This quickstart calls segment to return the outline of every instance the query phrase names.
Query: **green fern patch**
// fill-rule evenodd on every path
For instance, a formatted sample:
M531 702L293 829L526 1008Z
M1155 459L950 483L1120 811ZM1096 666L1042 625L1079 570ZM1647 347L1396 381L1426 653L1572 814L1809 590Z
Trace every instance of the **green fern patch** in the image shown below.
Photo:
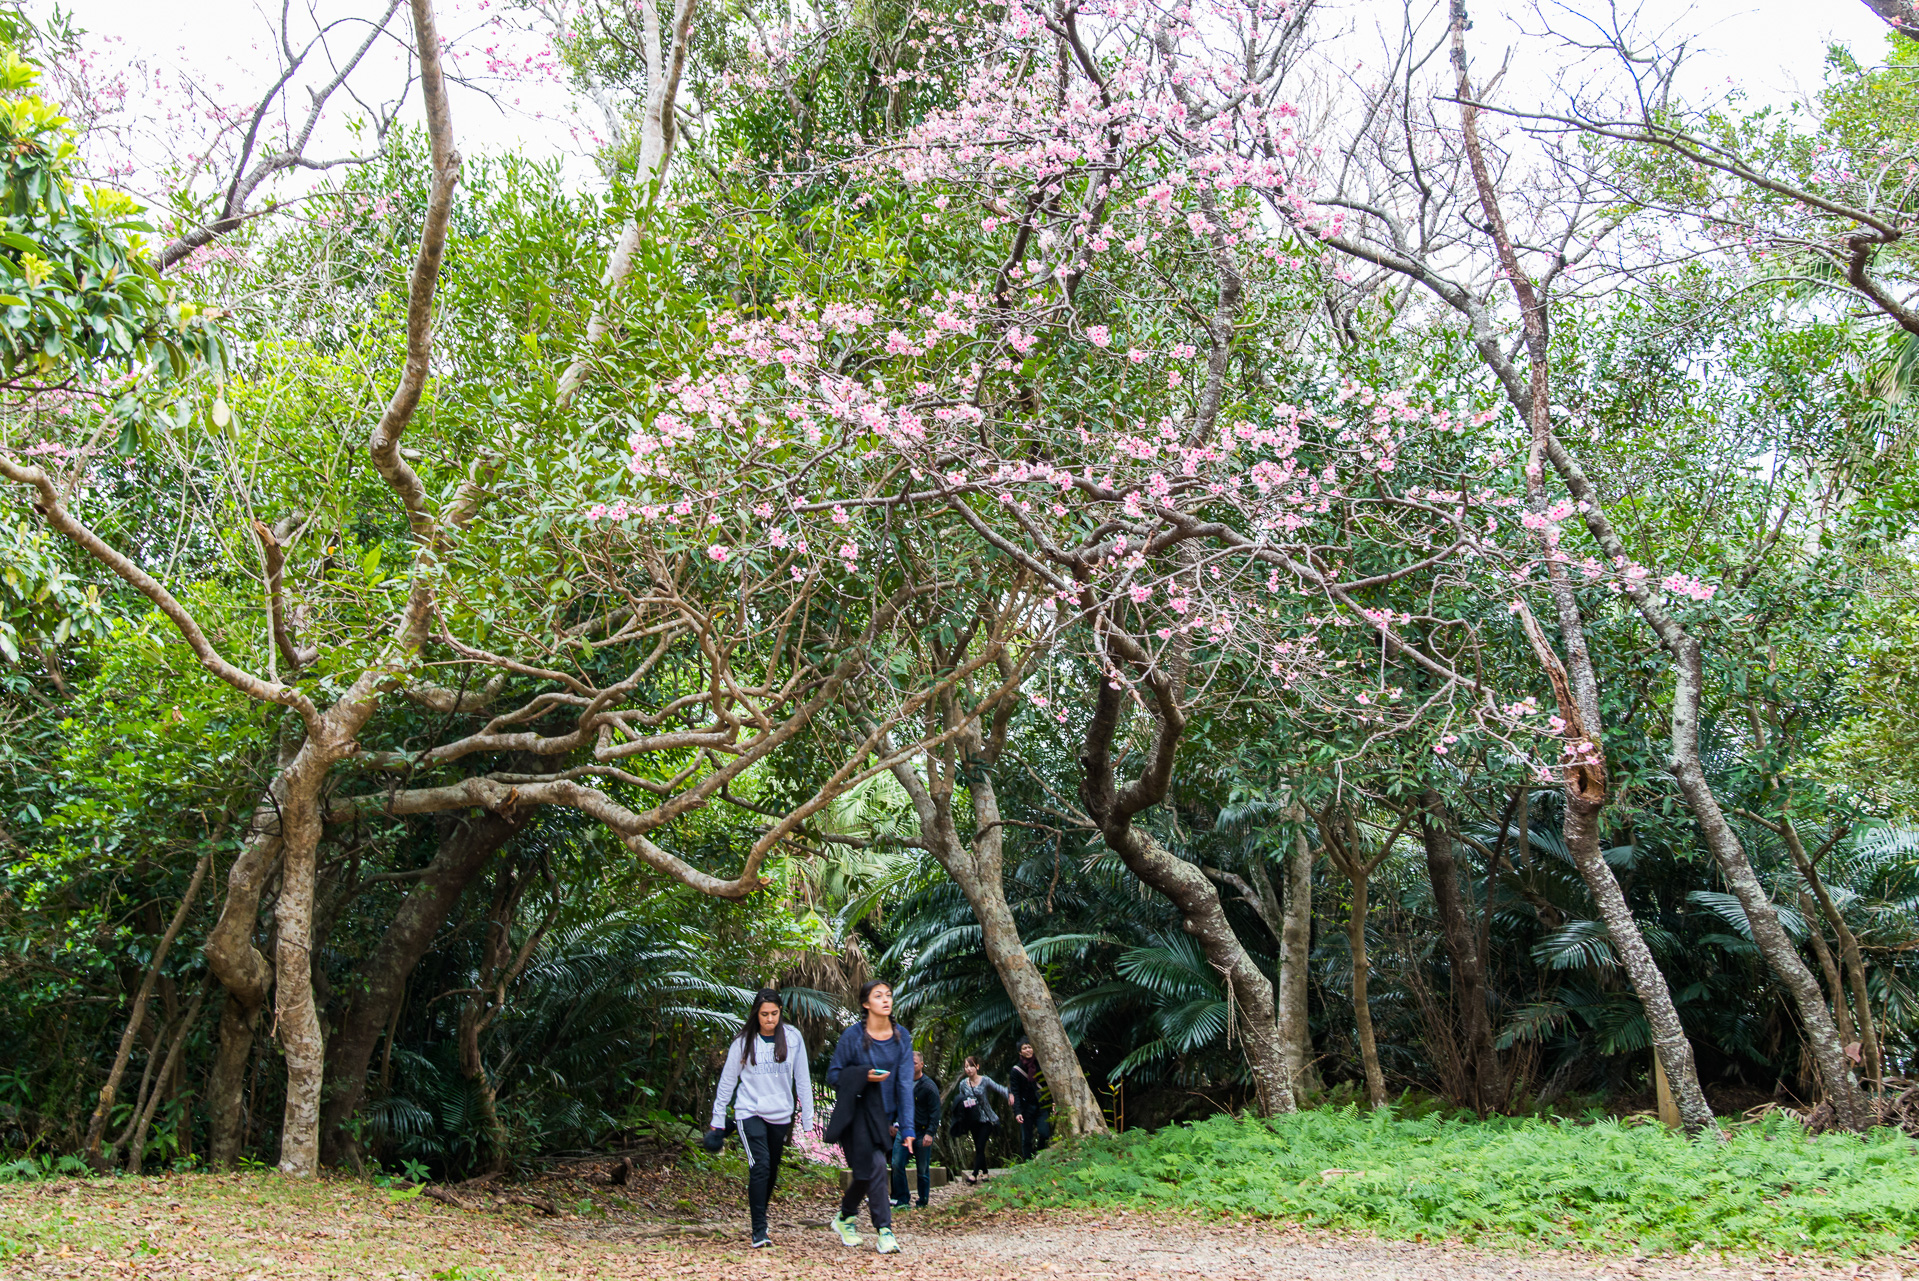
M1389 1111L1363 1116L1349 1108L1316 1110L1265 1121L1214 1120L1077 1144L1010 1172L992 1194L1004 1204L1023 1206L1124 1206L1252 1215L1399 1237L1531 1242L1619 1251L1680 1251L1696 1248L1749 1252L1868 1254L1900 1249L1919 1235L1919 1145L1899 1131L1812 1138L1792 1119L1777 1117L1735 1129L1725 1142L1693 1141L1657 1126L1497 1118L1485 1121L1399 1118Z

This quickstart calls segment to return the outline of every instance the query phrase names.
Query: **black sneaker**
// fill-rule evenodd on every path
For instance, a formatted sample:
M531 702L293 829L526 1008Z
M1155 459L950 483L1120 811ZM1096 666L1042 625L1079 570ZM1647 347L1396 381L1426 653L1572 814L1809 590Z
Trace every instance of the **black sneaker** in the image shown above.
M751 1248L757 1249L770 1247L772 1243L769 1236L763 1234L755 1236L752 1240Z

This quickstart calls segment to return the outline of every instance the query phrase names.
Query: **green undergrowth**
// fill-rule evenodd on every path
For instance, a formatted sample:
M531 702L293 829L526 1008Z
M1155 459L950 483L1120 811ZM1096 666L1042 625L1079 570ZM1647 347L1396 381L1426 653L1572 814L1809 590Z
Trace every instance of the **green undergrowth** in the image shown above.
M1692 1141L1656 1125L1557 1122L1532 1118L1476 1120L1412 1119L1346 1108L1315 1110L1259 1122L1220 1117L1192 1125L1083 1141L1009 1172L989 1194L1002 1205L1030 1207L1142 1208L1250 1215L1397 1237L1582 1246L1616 1252L1711 1250L1861 1255L1896 1251L1919 1237L1919 1143L1893 1129L1866 1136L1808 1136L1796 1121L1777 1116L1733 1129L1725 1142Z

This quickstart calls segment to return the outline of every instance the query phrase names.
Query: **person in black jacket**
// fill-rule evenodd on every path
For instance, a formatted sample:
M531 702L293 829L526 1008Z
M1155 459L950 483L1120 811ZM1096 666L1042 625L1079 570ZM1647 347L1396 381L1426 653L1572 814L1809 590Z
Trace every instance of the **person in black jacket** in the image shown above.
M914 1052L914 1081L911 1093L914 1128L919 1140L916 1151L909 1150L903 1142L896 1138L892 1153L891 1180L892 1205L896 1209L906 1209L910 1203L906 1170L909 1159L916 1159L918 1172L918 1207L923 1208L929 1204L931 1187L930 1170L932 1155L931 1136L937 1131L940 1117L941 1095L938 1082L924 1072L924 1054Z
M852 1180L843 1194L839 1212L830 1225L844 1245L855 1247L863 1242L852 1219L861 1199L867 1199L881 1254L898 1253L900 1248L891 1225L888 1159L897 1133L912 1150L915 1139L913 1106L910 1097L913 1056L910 1031L891 1020L892 992L886 983L874 981L861 988L860 1001L866 1017L841 1033L826 1074L827 1084L836 1090L836 1102L823 1139L841 1145Z
M1019 1045L1019 1056L1008 1075L1015 1121L1020 1126L1022 1160L1031 1160L1037 1150L1045 1148L1051 1132L1047 1105L1042 1093L1042 1080L1034 1049L1029 1041L1022 1040Z

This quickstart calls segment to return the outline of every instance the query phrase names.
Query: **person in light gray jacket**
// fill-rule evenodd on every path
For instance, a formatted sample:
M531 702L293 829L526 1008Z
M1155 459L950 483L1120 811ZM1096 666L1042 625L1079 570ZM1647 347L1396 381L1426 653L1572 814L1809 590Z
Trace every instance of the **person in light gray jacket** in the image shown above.
M1008 1089L980 1072L980 1065L977 1056L968 1056L964 1062L964 1074L955 1085L951 1111L953 1132L956 1139L970 1134L974 1144L974 1170L966 1176L967 1183L976 1183L987 1175L987 1146L1000 1120L992 1105L992 1098L996 1095L1012 1103L1012 1096Z
M796 1118L807 1131L814 1126L814 1099L804 1042L798 1030L784 1023L777 992L765 988L756 995L743 1028L730 1045L710 1121L710 1130L723 1131L729 1101L748 1159L748 1196L753 1248L769 1247L767 1208L776 1184L780 1162Z

